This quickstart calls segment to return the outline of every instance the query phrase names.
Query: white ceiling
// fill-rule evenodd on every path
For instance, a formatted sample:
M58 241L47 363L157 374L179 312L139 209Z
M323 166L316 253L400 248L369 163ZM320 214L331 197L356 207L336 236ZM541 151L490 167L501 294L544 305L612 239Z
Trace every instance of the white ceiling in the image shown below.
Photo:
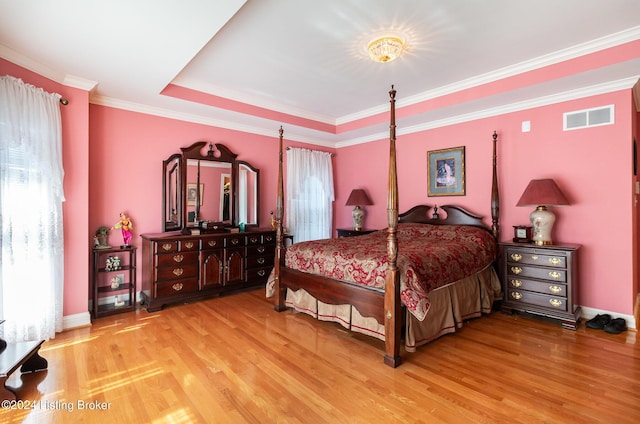
M381 137L388 129L388 120L354 124L354 129L343 131L339 125L387 112L391 83L398 89L398 108L415 104L630 41L640 39L640 0L480 0L244 0L109 0L0 0L0 56L66 85L92 89L92 102L277 137L278 126L284 124L286 138L338 147ZM529 85L521 86L466 101L459 99L446 106L402 114L398 120L398 133L485 115L573 95L597 92L598 87L625 86L640 77L640 53L636 59ZM380 64L369 61L364 48L371 38L391 31L407 39L406 54L394 62ZM215 96L210 104L184 100L161 93L171 84ZM215 103L225 99L256 106L255 112L243 113ZM293 123L291 116L328 124L328 131L300 122ZM281 113L269 117L264 110Z

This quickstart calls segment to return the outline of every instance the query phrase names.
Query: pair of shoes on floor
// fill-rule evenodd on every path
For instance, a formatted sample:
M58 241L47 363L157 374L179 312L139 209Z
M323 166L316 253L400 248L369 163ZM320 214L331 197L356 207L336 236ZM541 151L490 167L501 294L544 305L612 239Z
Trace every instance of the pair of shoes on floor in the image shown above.
M626 323L623 318L614 318L613 320L609 314L599 314L586 322L586 327L594 329L602 329L609 333L618 334L623 331L627 331Z

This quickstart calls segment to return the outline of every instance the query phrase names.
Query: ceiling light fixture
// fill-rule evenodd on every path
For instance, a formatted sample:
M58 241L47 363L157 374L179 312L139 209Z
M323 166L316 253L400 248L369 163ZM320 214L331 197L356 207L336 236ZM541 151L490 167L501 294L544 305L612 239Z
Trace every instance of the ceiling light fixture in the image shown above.
M404 49L404 41L400 38L396 36L385 36L372 40L368 45L367 50L370 58L376 62L386 63L394 60L400 56Z

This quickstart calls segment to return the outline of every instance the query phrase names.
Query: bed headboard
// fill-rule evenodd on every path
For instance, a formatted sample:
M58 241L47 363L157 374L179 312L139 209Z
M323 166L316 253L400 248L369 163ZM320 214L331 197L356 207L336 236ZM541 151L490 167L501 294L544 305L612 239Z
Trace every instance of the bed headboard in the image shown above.
M491 232L492 231L488 226L484 224L482 216L473 213L459 206L453 205L432 206L428 205L418 205L399 215L398 223L419 223L437 225L466 225L479 227ZM441 214L441 211L444 211L444 218ZM429 212L433 209L432 213Z

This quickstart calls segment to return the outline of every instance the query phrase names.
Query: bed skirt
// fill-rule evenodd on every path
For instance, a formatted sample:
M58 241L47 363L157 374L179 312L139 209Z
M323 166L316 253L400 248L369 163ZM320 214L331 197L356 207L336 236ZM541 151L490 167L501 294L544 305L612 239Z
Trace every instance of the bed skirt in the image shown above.
M493 302L502 296L500 281L493 267L489 266L476 274L429 292L430 307L424 320L420 321L407 311L406 316L405 349L409 352L415 351L416 347L427 343L445 334L452 333L462 326L464 321L491 312ZM385 334L384 323L379 323L372 317L363 317L353 305L337 305L327 304L317 300L303 289L295 291L287 289L285 305L320 320L335 322L352 331L368 335L384 341ZM271 277L267 285L267 297L273 297L273 282Z

